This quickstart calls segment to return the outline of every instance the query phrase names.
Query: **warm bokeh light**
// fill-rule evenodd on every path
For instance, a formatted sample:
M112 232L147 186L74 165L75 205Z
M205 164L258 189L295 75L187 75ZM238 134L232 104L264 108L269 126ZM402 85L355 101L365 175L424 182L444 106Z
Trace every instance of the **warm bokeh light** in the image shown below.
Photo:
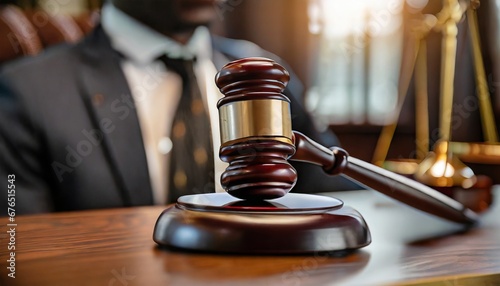
M315 117L320 126L347 124L366 124L383 125L391 119L396 109L398 94L398 78L402 49L403 0L363 0L351 1L329 0L311 0L309 8L309 30L311 34L317 35L319 39L314 85L309 89L306 101L307 108Z
M392 33L400 27L402 22L400 15L403 6L403 2L399 0L361 0L353 1L331 0L312 0L310 5L309 14L312 23L319 24L310 26L310 32L315 34L321 31L333 37L343 37L348 35L368 32L373 36L388 34Z
M454 167L449 163L444 160L440 160L435 162L435 164L431 167L430 172L432 176L437 177L446 177L450 178L454 175L455 171Z

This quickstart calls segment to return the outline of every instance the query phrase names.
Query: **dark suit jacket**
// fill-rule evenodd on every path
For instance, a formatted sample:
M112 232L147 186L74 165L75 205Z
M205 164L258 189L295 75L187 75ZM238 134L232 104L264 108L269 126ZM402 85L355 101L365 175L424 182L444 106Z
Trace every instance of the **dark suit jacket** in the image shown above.
M127 82L120 66L120 56L112 49L108 38L101 28L97 28L89 37L79 44L61 46L48 50L38 57L23 60L4 68L0 77L0 178L6 182L8 174L15 174L16 202L17 213L28 213L148 205L153 203L151 186L140 128L135 108ZM250 56L260 56L275 57L250 43L214 37L214 61L218 69L232 59ZM320 134L315 131L309 118L305 114L299 102L302 91L300 84L292 74L292 80L286 93L292 99L293 127L328 145L336 144L333 134ZM6 206L7 194L2 192L0 204ZM299 171L299 178L306 177L307 170ZM312 173L321 173L320 168L314 168Z

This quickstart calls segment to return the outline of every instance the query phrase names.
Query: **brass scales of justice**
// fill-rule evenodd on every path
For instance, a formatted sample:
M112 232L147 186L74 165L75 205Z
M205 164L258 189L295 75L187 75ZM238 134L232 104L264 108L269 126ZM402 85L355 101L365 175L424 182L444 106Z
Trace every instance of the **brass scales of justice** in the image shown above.
M454 200L431 188L415 181L350 156L345 150L335 147L327 148L315 142L298 132L292 131L289 99L282 93L289 79L289 74L282 66L267 58L245 58L226 64L217 75L216 82L224 96L218 103L221 131L220 159L230 164L221 176L221 183L227 192L181 196L176 203L165 209L156 222L153 238L159 245L181 250L226 253L290 254L352 250L367 246L371 241L370 231L361 214L338 199L319 195L289 193L297 179L297 173L287 160L295 160L320 165L327 174L343 174L392 198L435 216L467 226L473 225L478 219L476 213Z
M392 171L411 177L420 182L432 187L453 198L475 211L480 213L487 210L492 202L492 180L484 175L477 175L463 162L495 165L500 162L500 145L498 139L498 133L488 87L481 47L477 11L481 1L442 0L442 10L436 16L427 14L415 13L410 34L414 43L414 47L406 57L407 64L402 66L400 81L399 98L394 118L391 123L383 127L373 155L372 163ZM474 74L477 90L478 105L484 142L452 142L452 123L454 88L455 68L457 53L457 45L458 23L465 17L467 21L474 66ZM427 72L427 44L425 40L431 29L442 33L440 88L439 139L429 152L429 128ZM415 80L415 118L418 123L415 127L416 135L416 158L392 160L386 159L407 94L412 75Z

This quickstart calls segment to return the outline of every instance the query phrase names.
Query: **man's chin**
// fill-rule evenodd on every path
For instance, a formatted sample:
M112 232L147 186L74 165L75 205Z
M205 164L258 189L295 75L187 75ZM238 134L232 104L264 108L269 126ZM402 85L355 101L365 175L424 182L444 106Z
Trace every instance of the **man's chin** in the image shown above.
M182 0L181 2L180 0L181 6L186 7L194 7L209 6L213 6L219 3L225 2L225 0Z
M179 18L185 22L198 23L206 23L214 20L217 15L218 3L220 1L214 0L179 0L178 5L178 12Z
M179 14L179 20L183 23L194 25L206 25L214 20L217 16L216 11L216 7L212 6L197 6L190 9L183 9Z

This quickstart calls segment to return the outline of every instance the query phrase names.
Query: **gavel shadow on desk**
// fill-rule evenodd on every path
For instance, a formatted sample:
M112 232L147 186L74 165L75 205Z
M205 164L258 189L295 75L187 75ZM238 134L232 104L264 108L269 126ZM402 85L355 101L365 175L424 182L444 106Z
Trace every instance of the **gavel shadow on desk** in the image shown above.
M476 214L459 203L432 188L350 156L345 150L335 147L329 149L313 141L301 133L292 130L289 99L282 94L290 76L282 66L267 58L247 58L234 61L224 66L217 75L216 82L224 96L218 103L221 131L220 159L230 164L221 177L221 182L227 193L200 194L184 196L162 213L157 220L153 236L154 241L160 245L178 249L224 253L294 254L358 249L371 243L370 231L361 214L338 199L325 196L295 193L288 194L298 178L295 169L289 164L288 159L320 165L327 174L335 175L341 173L392 198L428 213L467 226L473 225L478 219Z

